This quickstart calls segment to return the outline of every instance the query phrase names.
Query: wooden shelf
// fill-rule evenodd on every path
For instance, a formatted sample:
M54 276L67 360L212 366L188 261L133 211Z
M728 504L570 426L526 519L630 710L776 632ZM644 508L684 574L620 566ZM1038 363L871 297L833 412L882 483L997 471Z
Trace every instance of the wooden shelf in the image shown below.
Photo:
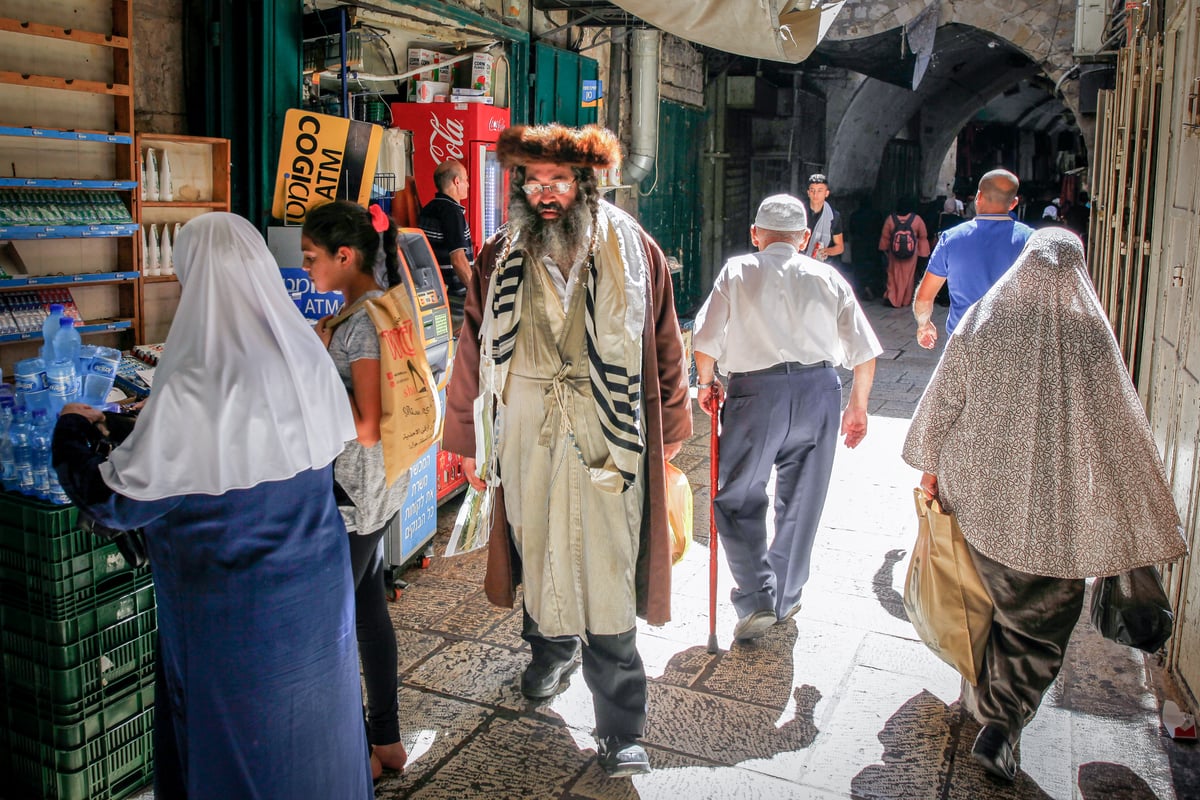
M53 89L117 96L132 97L132 87L125 84L114 84L92 81L72 79L49 76L0 71L0 83L27 87Z
M143 282L148 283L167 283L178 282L178 277L174 274L169 275L145 276L143 278Z
M0 161L5 167L0 189L38 194L44 199L60 191L84 191L119 192L130 221L119 223L97 220L89 224L0 225L0 240L12 240L21 257L12 259L28 273L0 281L0 294L9 297L28 291L49 296L69 289L87 322L79 328L82 336L106 336L115 346L128 347L143 340L143 277L137 267L139 225L133 97L133 0L77 0L73 3L9 3L0 14L0 39L21 57L0 73L0 86L21 87L18 103L0 109ZM39 332L0 335L0 368L6 371L42 339ZM18 7L37 7L37 22L14 19ZM62 207L53 216L74 221L83 209ZM59 127L42 127L41 120L59 120Z
M90 45L104 46L128 50L132 46L128 37L88 31L84 31L16 20L11 18L0 17L0 31L12 32Z
M205 201L197 200L195 201L141 201L140 204L143 209L148 208L175 208L179 209L198 208L202 208L214 210L226 210L229 204L224 201Z
M134 140L133 134L102 131L72 130L30 127L14 127L0 125L0 136L7 137L24 137L82 142L94 142L104 144L132 144Z
M100 273L84 273L65 275L19 276L7 279L0 279L0 291L16 291L40 288L71 288L119 284L135 281L141 276L136 272L119 272L115 273L104 272Z

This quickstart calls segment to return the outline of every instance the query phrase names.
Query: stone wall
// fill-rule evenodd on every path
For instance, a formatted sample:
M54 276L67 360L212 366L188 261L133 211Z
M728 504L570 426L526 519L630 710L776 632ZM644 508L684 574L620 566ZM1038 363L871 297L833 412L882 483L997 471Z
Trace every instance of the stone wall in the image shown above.
M134 26L133 31L135 127L137 131L171 134L183 134L187 132L184 86L184 61L182 21L184 0L138 0L134 5Z
M662 39L660 75L660 93L662 98L683 104L699 107L704 107L704 94L705 72L703 55L695 45L670 34L664 34Z

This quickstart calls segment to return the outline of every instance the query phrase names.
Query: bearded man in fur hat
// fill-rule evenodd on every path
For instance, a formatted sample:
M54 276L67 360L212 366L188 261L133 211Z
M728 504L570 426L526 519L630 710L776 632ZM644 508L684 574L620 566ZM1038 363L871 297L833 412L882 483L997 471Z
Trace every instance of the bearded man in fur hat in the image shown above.
M551 125L509 128L500 135L496 154L512 174L507 224L483 245L468 292L464 320L448 395L443 447L464 457L464 470L473 488L490 491L492 520L485 588L491 603L512 608L517 584L523 584L524 630L533 658L521 678L521 692L534 702L552 698L574 666L582 645L583 676L593 695L600 766L612 777L649 772L648 757L639 742L646 720L646 675L636 644L636 615L659 625L670 620L670 548L664 467L692 432L686 371L668 267L661 249L630 216L600 198L596 173L620 162L619 144L611 132L593 125L580 129Z

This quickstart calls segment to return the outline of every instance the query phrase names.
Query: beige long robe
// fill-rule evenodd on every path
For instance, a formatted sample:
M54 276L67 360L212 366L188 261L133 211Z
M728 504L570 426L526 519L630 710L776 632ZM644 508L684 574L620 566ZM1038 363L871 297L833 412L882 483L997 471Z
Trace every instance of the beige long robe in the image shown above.
M1041 576L1075 578L1116 574L1140 566L1173 560L1186 552L1178 513L1144 412L1091 283L1079 238L1063 228L1048 228L1035 233L1011 270L962 318L917 409L903 449L903 457L911 466L938 475L941 497L956 512L965 538L982 554L1010 568Z
M635 626L634 580L645 483L644 471L626 492L604 491L593 483L586 467L603 464L608 452L592 395L587 358L584 323L586 290L578 285L565 311L551 284L545 263L532 262L522 284L524 319L517 336L498 424L504 432L499 448L500 480L511 487L505 496L508 521L523 564L524 604L544 636L624 633ZM519 475L518 481L504 481L507 475Z
M671 618L671 542L668 522L663 444L681 442L692 436L692 419L682 338L674 305L671 280L663 252L647 234L640 232L640 240L648 265L642 377L644 434L646 446L644 465L646 474L636 567L636 613L652 624L663 624ZM483 245L468 292L452 377L447 392L447 417L442 447L470 458L475 456L474 401L479 392L479 345L484 303L496 265L496 257L508 232L503 229ZM513 544L507 513L507 494L514 489L502 485L496 492L485 587L489 601L510 608L515 600L515 586L522 581L523 564Z

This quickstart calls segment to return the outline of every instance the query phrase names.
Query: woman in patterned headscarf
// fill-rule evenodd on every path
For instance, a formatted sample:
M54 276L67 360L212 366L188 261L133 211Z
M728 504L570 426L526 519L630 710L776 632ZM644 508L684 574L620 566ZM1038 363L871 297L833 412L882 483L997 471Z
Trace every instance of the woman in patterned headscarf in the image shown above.
M956 513L976 567L996 606L978 686L963 683L963 702L983 726L972 753L992 773L1012 781L1018 768L1012 751L1062 665L1065 648L1082 609L1085 577L1110 575L1178 558L1186 552L1177 510L1144 412L1087 272L1080 239L1063 228L1049 228L1032 236L1013 267L961 320L918 407L903 450L904 460L925 472L921 486Z

